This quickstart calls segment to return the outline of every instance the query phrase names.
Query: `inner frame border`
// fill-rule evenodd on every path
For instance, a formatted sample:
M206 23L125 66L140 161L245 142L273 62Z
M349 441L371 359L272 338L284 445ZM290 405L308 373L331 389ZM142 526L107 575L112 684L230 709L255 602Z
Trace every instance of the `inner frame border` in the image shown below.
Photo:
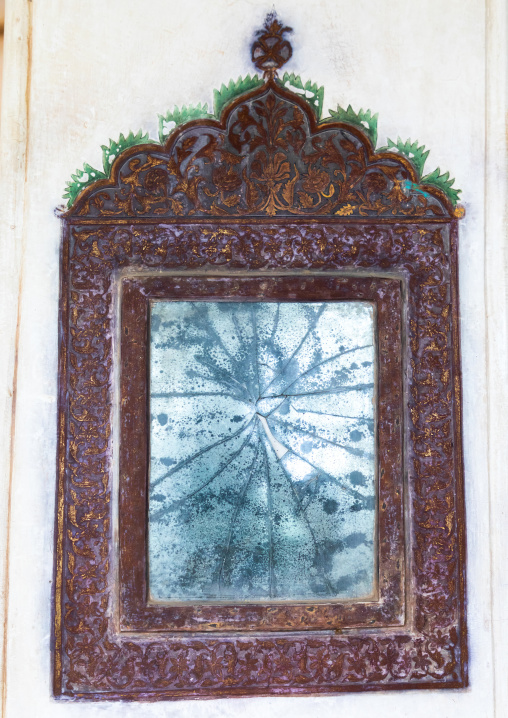
M246 631L337 630L354 627L377 627L404 624L405 587L403 473L403 390L402 385L401 280L389 278L329 276L243 277L233 275L218 277L207 276L136 278L123 279L120 329L122 373L120 383L120 485L119 489L120 593L120 626L123 631ZM148 360L149 302L155 299L246 301L318 301L355 300L372 302L376 306L377 370L377 471L376 559L378 599L320 601L190 602L148 603L147 557L149 444L148 389L149 373Z

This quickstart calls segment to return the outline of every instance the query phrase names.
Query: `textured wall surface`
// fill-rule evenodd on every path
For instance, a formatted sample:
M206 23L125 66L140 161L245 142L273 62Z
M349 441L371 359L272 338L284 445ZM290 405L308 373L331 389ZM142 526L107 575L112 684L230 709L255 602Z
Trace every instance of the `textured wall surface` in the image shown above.
M6 378L2 384L2 502L0 522L8 554L3 714L9 718L75 718L101 716L284 716L386 716L490 718L495 715L493 650L500 625L492 631L492 618L501 618L502 574L490 571L501 563L501 532L489 543L490 521L502 522L501 474L503 469L502 426L494 425L503 395L505 366L500 359L506 338L502 260L495 250L502 247L503 178L499 157L504 145L488 143L500 135L497 119L505 74L501 30L506 3L426 0L417 4L398 0L360 0L278 1L278 15L293 28L294 56L288 69L325 86L324 109L350 105L379 111L379 140L411 137L431 148L427 169L450 170L462 192L467 217L461 222L460 251L461 313L464 396L464 431L468 542L468 617L470 636L470 688L462 691L432 691L310 698L262 698L142 705L56 703L50 696L50 637L56 437L57 320L60 224L55 212L71 173L85 161L100 166L102 143L141 127L157 136L157 115L176 105L212 101L212 88L250 71L249 44L272 4L253 0L150 0L89 0L85 3L47 0L43 3L11 0L6 27L6 79L3 92L1 161L2 215L1 330L4 338L0 368ZM486 300L495 324L486 332ZM490 516L490 494L497 503Z

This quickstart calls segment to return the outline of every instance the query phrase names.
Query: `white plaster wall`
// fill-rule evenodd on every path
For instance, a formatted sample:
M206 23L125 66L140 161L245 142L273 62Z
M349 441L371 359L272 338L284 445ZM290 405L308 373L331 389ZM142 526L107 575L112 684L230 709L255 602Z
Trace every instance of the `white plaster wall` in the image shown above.
M277 13L293 30L294 55L288 69L325 86L325 108L349 104L379 112L379 137L418 139L432 149L427 167L449 169L462 189L467 215L461 223L460 266L464 396L464 436L467 497L470 687L464 690L340 695L336 697L266 698L148 704L71 704L50 698L50 630L56 437L56 402L59 221L54 214L71 173L85 161L100 167L102 142L141 127L157 136L157 113L181 104L212 101L212 88L251 70L248 45L272 4L259 0L19 0L8 0L1 148L0 209L3 316L0 325L5 341L1 343L2 399L2 503L0 519L5 542L9 517L4 713L7 718L157 717L286 716L412 718L491 718L495 715L493 659L492 586L499 596L504 585L499 571L491 582L491 564L502 566L503 550L499 529L492 557L489 535L492 507L494 526L505 498L500 477L505 465L491 449L489 485L488 424L501 415L496 388L507 374L502 359L487 373L487 342L506 339L503 291L497 303L492 285L487 297L497 322L486 333L485 272L497 272L497 287L505 281L501 262L485 249L485 207L490 214L491 242L502 248L503 227L497 210L504 201L500 177L504 167L502 140L485 155L486 104L503 92L504 71L496 75L492 68L506 61L501 40L506 0L418 0L277 0ZM487 126L502 139L498 106ZM498 622L505 615L501 600L495 606ZM11 425L12 391L16 417ZM490 492L497 504L489 508Z

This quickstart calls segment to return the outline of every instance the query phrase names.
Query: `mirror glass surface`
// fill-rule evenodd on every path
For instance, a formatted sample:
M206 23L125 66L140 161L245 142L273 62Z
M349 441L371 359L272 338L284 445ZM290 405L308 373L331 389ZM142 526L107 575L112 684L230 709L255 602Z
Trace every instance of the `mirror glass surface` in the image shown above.
M150 305L150 454L148 546L150 599L157 602L355 599L370 596L375 589L376 460L375 417L376 338L374 304L360 301L300 302L154 301Z

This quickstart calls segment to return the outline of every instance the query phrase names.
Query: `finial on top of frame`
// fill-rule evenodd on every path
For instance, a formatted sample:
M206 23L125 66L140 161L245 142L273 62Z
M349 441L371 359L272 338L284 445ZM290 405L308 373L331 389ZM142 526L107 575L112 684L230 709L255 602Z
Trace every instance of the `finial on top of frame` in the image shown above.
M278 20L276 12L274 11L267 15L263 29L256 32L257 38L253 44L251 55L253 63L258 70L263 71L264 77L268 79L274 78L281 67L288 62L292 55L292 47L289 41L283 35L288 32L292 32L292 28L285 26Z

